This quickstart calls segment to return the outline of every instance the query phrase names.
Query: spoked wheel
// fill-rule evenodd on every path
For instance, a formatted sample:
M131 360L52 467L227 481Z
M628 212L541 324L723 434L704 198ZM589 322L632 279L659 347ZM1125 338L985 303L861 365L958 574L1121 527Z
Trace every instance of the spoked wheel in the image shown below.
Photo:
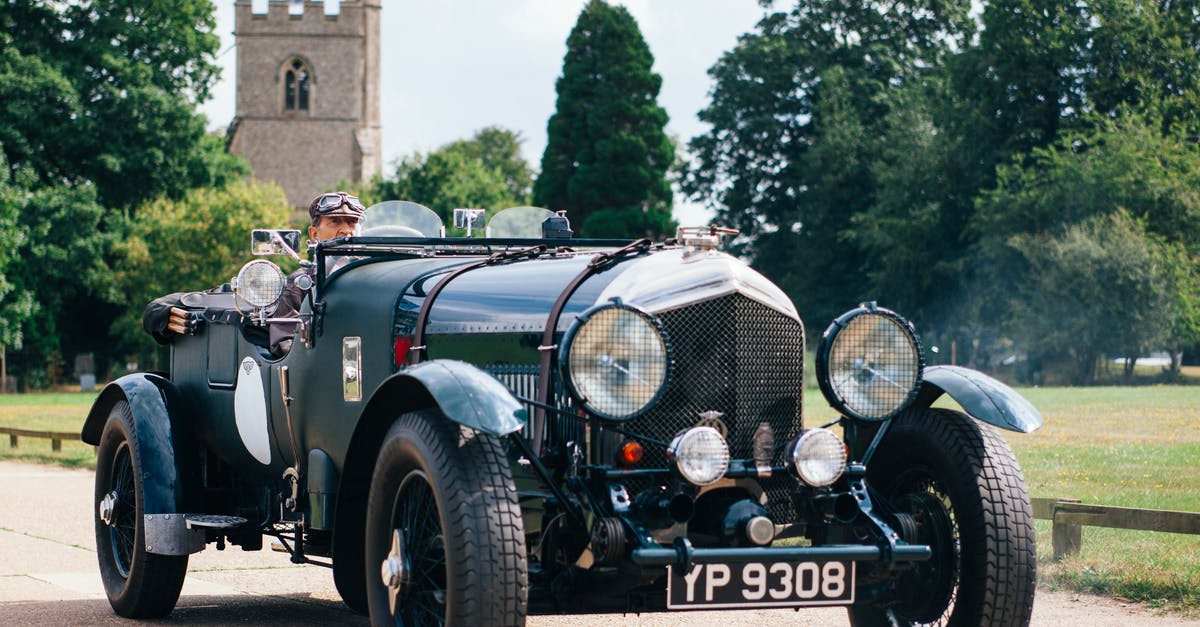
M441 527L436 498L425 474L418 470L412 470L402 481L392 511L393 528L392 543L382 569L388 591L389 610L399 623L406 625L439 624L446 613L446 563L445 538Z
M939 409L908 410L895 418L868 469L868 480L917 542L933 548L933 558L894 580L892 599L884 606L854 606L849 611L853 625L1028 625L1031 618L1036 581L1035 544L1032 510L1022 474L1008 446L992 429L959 412Z
M188 556L165 556L146 553L144 537L144 509L140 461L136 447L132 445L134 434L132 416L127 404L123 401L116 404L110 414L103 433L98 453L95 489L95 524L97 551L101 577L110 604L118 615L133 618L153 618L168 615L177 602L186 573Z
M388 432L380 452L371 485L367 513L366 569L369 612L374 625L519 625L525 622L527 579L523 528L510 471L498 439L454 424L437 410L404 414Z

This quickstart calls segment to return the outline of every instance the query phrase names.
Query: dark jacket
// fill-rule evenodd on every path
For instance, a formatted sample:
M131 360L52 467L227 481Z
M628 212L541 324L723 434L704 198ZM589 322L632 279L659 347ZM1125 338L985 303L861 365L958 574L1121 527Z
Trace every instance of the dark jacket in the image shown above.
M313 275L313 268L309 266L300 268L289 275L287 284L281 296L273 317L281 318L288 317L297 317L306 292L297 288L295 279L303 274ZM293 323L272 323L269 327L270 347L271 353L277 357L284 355L290 350L295 334L297 325Z

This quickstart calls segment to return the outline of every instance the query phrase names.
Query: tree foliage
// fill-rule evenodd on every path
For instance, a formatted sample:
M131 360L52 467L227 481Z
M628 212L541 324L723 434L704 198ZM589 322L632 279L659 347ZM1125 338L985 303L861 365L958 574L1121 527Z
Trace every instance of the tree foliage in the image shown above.
M1200 147L1179 134L1165 135L1137 117L1099 122L1088 130L1065 134L1058 142L999 168L997 187L980 196L978 213L970 226L979 243L975 259L978 269L976 296L988 322L1039 328L1039 321L1031 319L1038 308L1011 302L1002 295L1020 292L1028 302L1031 285L1051 289L1047 282L1088 282L1069 289L1089 291L1087 299L1065 301L1065 305L1088 311L1098 294L1126 300L1121 316L1109 315L1104 321L1108 328L1104 333L1083 324L1088 314L1051 319L1080 338L1080 344L1088 348L1078 358L1094 360L1101 350L1136 356L1139 351L1171 347L1175 351L1200 341L1194 307L1200 303L1195 256L1200 244ZM1081 263L1091 261L1093 269L1053 269L1053 263ZM1100 345L1090 337L1101 336L1120 345ZM1088 364L1080 362L1082 378L1089 379ZM1115 312L1119 303L1101 306ZM1051 245L1063 250L1045 252Z
M534 204L556 210L566 210L575 228L585 235L614 232L626 228L636 229L623 235L669 232L672 193L667 174L674 162L674 147L664 129L669 117L657 101L662 78L652 71L653 57L634 19L624 7L611 6L601 0L591 0L584 8L568 38L562 76L557 80L557 107L547 126L548 142L541 161L541 171L533 187Z
M890 106L888 94L921 79L973 33L973 24L967 16L968 3L938 0L911 3L837 1L799 1L791 10L770 13L709 71L715 82L711 103L699 115L713 129L688 143L696 158L683 184L685 192L715 208L718 222L739 229L753 244L739 252L750 256L756 267L782 283L804 314L814 320L825 319L871 293L861 275L862 255L842 241L853 217L872 206L878 186L873 168L879 146L877 139L888 127Z
M1092 384L1099 360L1107 354L1136 356L1162 344L1172 327L1169 276L1158 262L1163 257L1159 246L1129 214L1119 211L1109 214L1094 214L1056 235L1048 232L1012 236L1007 242L1027 269L1008 303L1008 332L1028 347L1032 359L1039 362L1052 355L1070 355L1076 366L1073 383Z
M527 204L531 177L529 165L520 154L521 139L518 133L495 126L478 130L471 139L455 141L429 153L416 153L402 158L396 163L394 177L376 179L364 193L364 199L369 203L385 200L410 200L430 207L447 222L455 208L484 208L492 211Z
M106 255L114 240L114 234L104 228L105 209L98 203L95 188L88 184L64 184L32 187L33 175L24 169L0 186L0 205L16 211L17 218L11 231L5 230L12 257L4 271L8 292L0 298L0 329L5 343L18 350L8 352L8 370L24 380L23 387L39 387L47 382L47 368L62 360L64 336L79 337L77 350L86 351L101 347L107 339L94 323L111 315L104 286L108 285Z
M225 175L211 168L237 164L213 157L216 146L205 139L204 118L195 111L195 103L206 99L219 71L212 58L220 42L214 31L214 8L211 0L184 0L168 3L109 0L63 3L40 0L16 0L0 5L0 136L10 168L30 167L42 184L92 182L102 205L127 208L159 195L181 196L184 191Z

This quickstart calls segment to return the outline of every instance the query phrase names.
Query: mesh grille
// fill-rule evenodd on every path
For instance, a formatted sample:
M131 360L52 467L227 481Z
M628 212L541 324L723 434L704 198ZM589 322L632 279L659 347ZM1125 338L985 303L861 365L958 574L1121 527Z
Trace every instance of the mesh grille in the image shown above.
M533 399L538 397L536 393L539 369L538 365L499 364L488 365L485 369L518 396ZM531 420L527 422L521 433L527 438L532 437ZM535 414L533 405L525 404L527 416L531 417Z
M803 329L801 323L741 295L732 295L660 314L673 352L674 367L670 385L653 409L624 425L629 431L668 441L679 432L696 424L704 411L719 411L728 430L728 440L733 458L753 458L752 437L761 424L768 424L775 433L777 447L772 464L783 464L782 446L801 429L801 397L803 386ZM788 494L790 482L785 480L767 483L769 507L777 523L791 522L795 514ZM664 450L648 446L642 467L667 466Z

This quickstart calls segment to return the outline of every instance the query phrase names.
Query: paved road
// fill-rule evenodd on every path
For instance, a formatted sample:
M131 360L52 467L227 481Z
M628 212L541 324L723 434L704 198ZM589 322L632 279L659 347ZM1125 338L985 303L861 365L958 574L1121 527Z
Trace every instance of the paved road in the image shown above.
M97 569L91 500L93 472L0 461L0 625L129 625L129 621L114 616L104 596ZM146 621L150 624L365 625L367 620L342 606L327 568L291 565L284 554L267 551L245 553L234 547L221 553L210 548L192 557L182 597L168 621ZM713 612L592 617L534 617L529 620L530 627L580 627L586 625L637 625L641 626L710 625L760 627L767 625L846 625L845 612L836 608L809 611ZM1142 625L1157 627L1200 624L1152 614L1147 610L1096 597L1039 591L1033 624L1057 627L1065 625L1111 626Z

